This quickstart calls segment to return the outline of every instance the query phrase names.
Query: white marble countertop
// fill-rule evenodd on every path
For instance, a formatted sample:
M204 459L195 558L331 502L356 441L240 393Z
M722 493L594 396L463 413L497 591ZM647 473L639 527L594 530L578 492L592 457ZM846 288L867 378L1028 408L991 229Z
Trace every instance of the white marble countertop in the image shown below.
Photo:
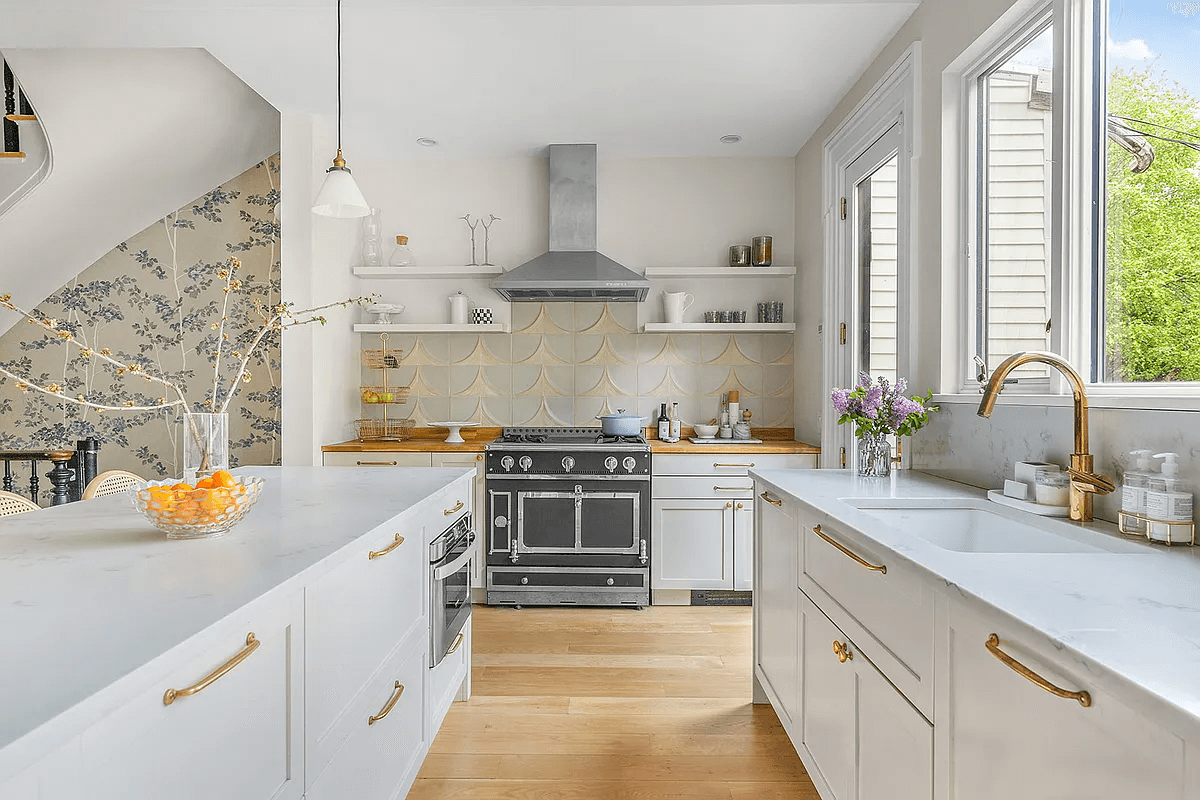
M1200 548L1154 546L1120 535L1111 523L1098 522L1086 527L1068 521L1037 518L1042 525L1061 526L1070 537L1119 552L1075 553L966 553L943 549L890 525L854 504L894 500L917 505L926 500L978 504L991 510L1011 511L987 501L984 491L909 470L896 473L889 479L858 478L851 470L751 470L751 475L762 484L811 506L828 521L859 532L868 540L888 548L954 594L986 611L999 612L1045 640L1085 670L1090 679L1164 726L1195 741L1200 733ZM1028 518L1027 512L1010 512Z
M306 467L264 467L236 470L237 474L258 474L268 479L256 505L239 525L223 538L170 541L140 516L125 496L101 498L0 519L0 628L5 639L0 663L0 750L265 594L310 577L325 559L474 470L417 468L373 469Z

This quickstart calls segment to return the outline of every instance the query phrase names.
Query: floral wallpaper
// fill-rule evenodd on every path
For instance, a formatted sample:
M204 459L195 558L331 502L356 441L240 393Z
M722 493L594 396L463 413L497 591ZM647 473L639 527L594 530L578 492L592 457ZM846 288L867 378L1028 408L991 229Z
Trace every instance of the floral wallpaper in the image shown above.
M251 341L261 326L253 301L277 304L280 296L279 158L276 154L126 240L38 305L34 314L52 318L86 347L109 350L124 362L152 370L177 383L196 410L202 411L216 380L224 392L238 365L228 352ZM12 379L0 381L0 450L73 446L77 439L93 436L102 441L99 470L125 469L148 478L176 476L182 474L181 416L176 408L157 413L103 413L20 389ZM19 322L0 337L0 364L40 385L59 384L64 394L84 396L99 403L153 405L161 395L158 387L132 374L120 376L39 327ZM238 464L279 464L280 455L280 344L278 332L268 334L249 363L250 380L243 384L230 407L231 460ZM240 287L226 295L223 273L231 256L240 260ZM213 370L222 308L226 319L226 358ZM18 487L26 485L28 468L22 464Z

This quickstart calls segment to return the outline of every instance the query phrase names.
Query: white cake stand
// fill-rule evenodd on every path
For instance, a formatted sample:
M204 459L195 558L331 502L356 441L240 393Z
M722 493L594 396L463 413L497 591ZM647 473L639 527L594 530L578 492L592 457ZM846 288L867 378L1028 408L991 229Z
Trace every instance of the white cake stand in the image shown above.
M477 427L477 424L472 422L435 422L433 427L444 427L449 429L449 434L443 442L454 444L461 444L465 442L460 432L462 428L470 428Z

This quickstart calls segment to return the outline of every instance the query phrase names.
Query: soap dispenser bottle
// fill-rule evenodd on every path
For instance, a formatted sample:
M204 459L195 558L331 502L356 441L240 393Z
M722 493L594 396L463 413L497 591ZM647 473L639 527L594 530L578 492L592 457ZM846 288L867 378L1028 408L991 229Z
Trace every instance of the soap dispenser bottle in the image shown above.
M1169 525L1168 522L1189 523L1193 521L1193 496L1188 486L1178 476L1178 453L1160 453L1153 457L1165 459L1162 469L1162 475L1151 478L1146 497L1146 515L1157 522L1148 523L1149 536L1151 540L1166 543L1192 543L1191 525Z
M1121 499L1121 510L1127 513L1144 517L1146 513L1146 496L1150 481L1156 474L1151 469L1150 450L1135 450L1130 453L1136 458L1136 469L1125 471ZM1145 535L1147 531L1146 521L1136 517L1126 518L1121 531L1128 533Z

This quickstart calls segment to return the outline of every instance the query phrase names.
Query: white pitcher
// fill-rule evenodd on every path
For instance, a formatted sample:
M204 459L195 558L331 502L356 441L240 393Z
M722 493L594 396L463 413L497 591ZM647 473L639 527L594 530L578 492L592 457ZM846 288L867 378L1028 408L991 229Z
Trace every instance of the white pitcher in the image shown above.
M470 298L461 292L448 297L451 309L450 316L450 320L451 324L460 325L464 325L468 324L468 320L470 308Z
M683 322L684 312L695 302L695 298L692 294L684 292L662 292L666 323L678 324Z

